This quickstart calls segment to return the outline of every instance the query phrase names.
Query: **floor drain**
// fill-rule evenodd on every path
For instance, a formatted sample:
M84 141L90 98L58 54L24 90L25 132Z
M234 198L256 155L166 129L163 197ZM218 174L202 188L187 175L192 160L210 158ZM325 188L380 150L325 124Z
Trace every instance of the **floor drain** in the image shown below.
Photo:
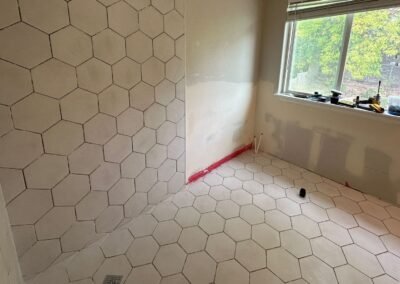
M120 284L122 280L123 276L119 275L106 275L105 280L104 278L103 284Z

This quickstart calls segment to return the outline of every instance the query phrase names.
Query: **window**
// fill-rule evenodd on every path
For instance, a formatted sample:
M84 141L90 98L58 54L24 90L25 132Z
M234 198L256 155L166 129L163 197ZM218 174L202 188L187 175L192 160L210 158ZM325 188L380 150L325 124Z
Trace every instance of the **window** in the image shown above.
M400 8L392 8L344 15L309 19L289 23L287 64L285 80L283 87L284 92L312 94L317 91L328 96L331 89L341 90L345 95L341 98L352 101L357 95L364 99L377 94L378 81L382 81L381 93L382 97L382 105L386 107L388 95L400 95Z

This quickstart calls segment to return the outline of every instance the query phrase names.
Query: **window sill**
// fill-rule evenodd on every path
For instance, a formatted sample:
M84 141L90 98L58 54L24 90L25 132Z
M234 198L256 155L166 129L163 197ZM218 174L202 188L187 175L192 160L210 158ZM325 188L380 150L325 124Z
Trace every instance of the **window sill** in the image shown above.
M343 106L331 104L330 102L319 102L313 101L303 98L294 97L292 94L284 93L277 93L276 96L282 101L304 105L305 105L322 109L327 109L348 115L361 117L366 119L370 119L387 123L391 123L400 124L400 116L391 115L385 112L381 114L360 109L356 108L350 108Z

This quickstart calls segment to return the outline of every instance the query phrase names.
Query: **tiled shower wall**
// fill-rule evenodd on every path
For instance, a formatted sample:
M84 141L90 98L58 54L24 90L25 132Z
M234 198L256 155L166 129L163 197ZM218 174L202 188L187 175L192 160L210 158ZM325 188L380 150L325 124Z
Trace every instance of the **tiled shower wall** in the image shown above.
M90 0L2 0L0 4L0 178L23 274L27 277L43 270L63 254L80 250L91 240L113 230L123 219L137 215L150 204L156 204L168 195L180 189L184 183L184 18L184 0Z

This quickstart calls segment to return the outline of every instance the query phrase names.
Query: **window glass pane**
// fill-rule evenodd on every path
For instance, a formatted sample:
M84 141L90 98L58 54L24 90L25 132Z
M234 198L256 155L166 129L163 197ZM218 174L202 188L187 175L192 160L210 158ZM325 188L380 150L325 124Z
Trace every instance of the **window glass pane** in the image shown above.
M382 10L358 13L354 15L354 18L342 85L342 89L345 93L345 98L354 99L357 95L363 98L367 98L377 94L378 82L382 80L381 92L382 98L381 104L385 107L387 106L387 96L392 95L400 95L400 12L400 8L393 8Z
M329 17L299 21L296 25L295 37L289 82L289 90L294 91L308 93L313 93L316 91L328 95L331 89L335 88L338 75L338 70L340 62L340 57L343 38L343 33L346 16L336 16L334 17Z

